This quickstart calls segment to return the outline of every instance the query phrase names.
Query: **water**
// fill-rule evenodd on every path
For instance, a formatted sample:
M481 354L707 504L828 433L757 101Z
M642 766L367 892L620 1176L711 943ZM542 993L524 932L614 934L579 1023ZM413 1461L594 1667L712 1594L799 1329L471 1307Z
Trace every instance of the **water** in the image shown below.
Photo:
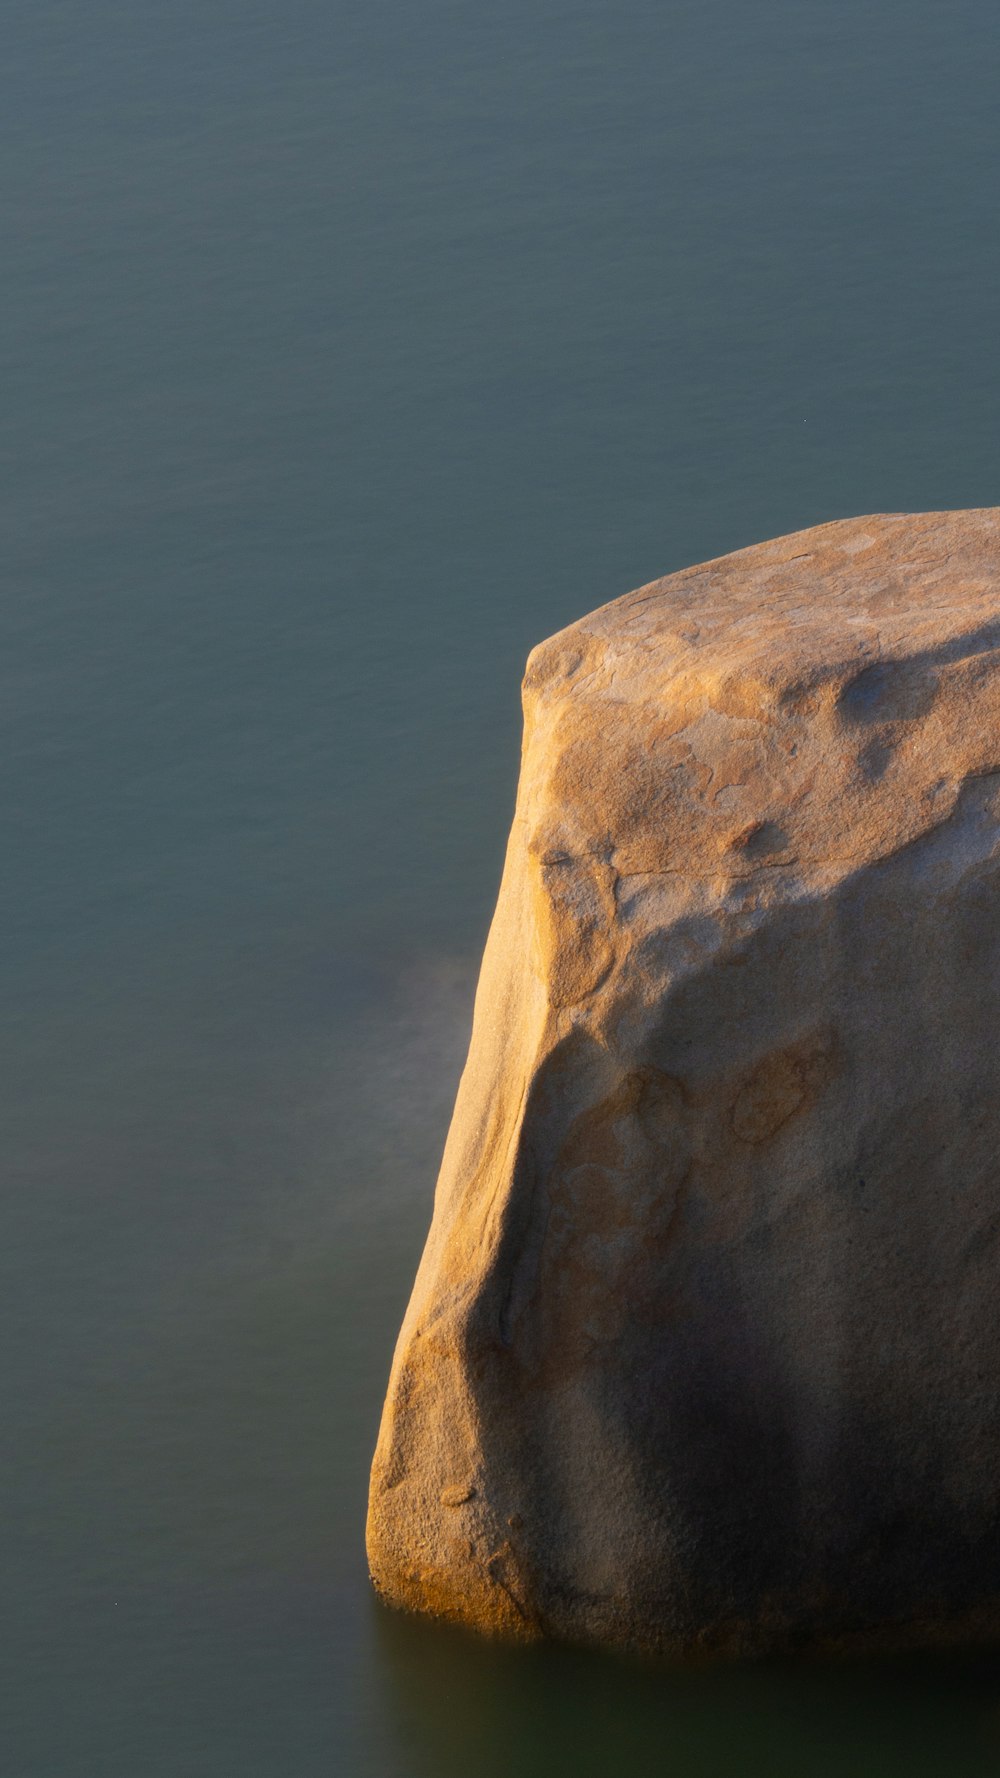
M514 1653L383 1613L368 1596L361 1545L366 1475L392 1345L422 1241L514 792L520 667L530 644L597 603L670 568L793 528L853 512L995 503L998 490L995 124L1000 28L992 0L618 0L509 1L179 0L7 0L3 53L2 548L4 1067L2 1767L8 1778L453 1777L465 1773L914 1774L1000 1769L1000 1663L990 1658L669 1674L556 1649Z

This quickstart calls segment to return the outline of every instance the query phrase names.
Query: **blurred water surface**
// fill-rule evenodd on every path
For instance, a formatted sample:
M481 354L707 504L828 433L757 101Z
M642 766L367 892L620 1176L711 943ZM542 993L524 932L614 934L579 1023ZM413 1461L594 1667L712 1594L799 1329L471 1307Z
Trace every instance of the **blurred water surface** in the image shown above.
M361 1547L366 1473L393 1341L420 1249L513 800L520 668L531 644L587 609L659 573L767 536L851 512L987 504L998 500L997 12L990 0L617 0L365 0L8 1L4 14L0 172L5 220L0 305L2 876L7 1054L4 1077L2 1766L9 1778L450 1778L478 1773L875 1774L996 1771L1000 1765L1000 1666L990 1658L675 1675L555 1649L516 1654L382 1613L368 1595Z

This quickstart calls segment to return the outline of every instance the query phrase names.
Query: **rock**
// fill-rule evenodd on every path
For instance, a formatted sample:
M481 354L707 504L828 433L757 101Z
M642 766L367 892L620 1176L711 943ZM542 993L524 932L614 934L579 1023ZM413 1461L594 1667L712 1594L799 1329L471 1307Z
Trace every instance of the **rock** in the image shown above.
M674 1653L940 1641L1000 1631L1000 509L834 522L646 585L570 627L532 653L525 681L525 745L517 808L429 1239L398 1345L372 1474L368 1543L374 1585L390 1601L517 1637L548 1635Z

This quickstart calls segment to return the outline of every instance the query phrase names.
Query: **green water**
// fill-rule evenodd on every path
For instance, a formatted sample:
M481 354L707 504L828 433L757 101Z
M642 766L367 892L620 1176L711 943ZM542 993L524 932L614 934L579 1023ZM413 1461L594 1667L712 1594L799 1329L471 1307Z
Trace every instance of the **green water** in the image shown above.
M5 1048L3 1138L0 1768L6 1778L458 1778L458 1774L968 1774L1000 1770L1000 1660L668 1674L554 1649L515 1654L381 1612L369 1597L361 1548L366 1475L392 1345L422 1241L514 793L520 668L530 644L595 604L672 567L848 512L995 503L998 487L998 16L991 0L757 0L481 1L201 0L7 0L0 71L2 590L0 597Z

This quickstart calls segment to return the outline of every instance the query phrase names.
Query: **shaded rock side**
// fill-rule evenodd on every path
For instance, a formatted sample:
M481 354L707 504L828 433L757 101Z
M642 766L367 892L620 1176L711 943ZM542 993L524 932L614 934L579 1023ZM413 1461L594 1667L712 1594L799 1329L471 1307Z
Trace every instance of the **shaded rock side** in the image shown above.
M605 606L533 651L524 683L525 741L516 813L428 1241L394 1360L371 1482L368 1546L374 1584L389 1601L516 1637L548 1635L681 1654L814 1644L931 1642L1000 1631L1000 509L835 522L672 575Z

